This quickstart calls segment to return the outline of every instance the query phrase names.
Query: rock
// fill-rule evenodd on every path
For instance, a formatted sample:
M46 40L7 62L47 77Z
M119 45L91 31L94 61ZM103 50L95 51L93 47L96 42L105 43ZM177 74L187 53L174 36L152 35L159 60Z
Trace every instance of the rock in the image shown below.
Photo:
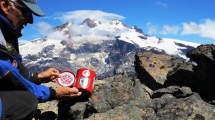
M196 116L200 115L206 119L211 120L215 118L214 114L215 114L214 110L215 110L214 106L211 105L201 100L201 97L197 94L196 93L192 95L184 98L158 98L150 100L145 100L139 101L133 102L135 101L128 103L130 104L144 110L146 109L152 112L149 113L151 114L145 115L146 116L142 119L157 120L173 120L192 119L196 118ZM198 108L202 108L201 110Z
M138 96L139 97L149 97L149 94L145 91L141 89L139 84L135 84L135 81L125 76L121 75L120 75L112 78L108 78L103 80L105 81L102 85L100 84L95 85L95 89L94 92L89 101L92 105L99 113L107 111L121 105L126 104L133 99ZM144 93L144 91L145 92L145 96Z
M204 63L209 60L212 61L214 61L215 59L214 57L215 53L215 45L211 44L212 45L201 45L196 48L191 50L187 53L187 57L188 57L193 61L194 61L198 64Z
M215 66L215 45L203 45L199 46L195 49L192 50L187 53L187 56L190 57L191 60L197 63L197 64L194 68L193 78L191 83L190 85L192 89L200 94L204 99L209 101L211 100L215 100L215 94L210 94L210 92L215 91L215 86L214 88L215 82L214 70Z
M150 88L154 90L161 88L167 80L167 75L171 73L175 69L184 64L185 64L184 60L177 58L176 58L166 55L157 54L146 52L142 53L139 53L135 55L135 68L137 75L137 76L141 81L141 82L145 84Z
M135 106L129 105L125 105L127 104L120 106L119 106L104 113L101 113L95 114L86 119L87 120L140 120L144 118L142 117L144 114L142 110Z
M169 94L173 95L169 97L171 98L173 97L178 98L184 98L193 94L191 89L188 87L181 87L181 88L177 86L170 86L170 87L159 89L155 91L154 92L152 96L153 100L155 98L160 98L164 95ZM168 98L168 97L164 97L167 98Z

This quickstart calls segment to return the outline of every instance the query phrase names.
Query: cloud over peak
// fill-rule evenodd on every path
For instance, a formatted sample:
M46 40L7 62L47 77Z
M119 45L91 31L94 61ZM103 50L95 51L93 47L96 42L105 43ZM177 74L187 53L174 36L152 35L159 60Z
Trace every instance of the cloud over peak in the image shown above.
M63 24L67 22L71 22L74 23L78 25L88 18L89 19L99 21L103 23L109 22L116 19L119 20L121 20L126 19L123 16L112 13L109 13L98 10L78 10L76 11L71 11L61 14L55 14L52 18L60 20L62 23ZM86 40L86 38L89 39L110 39L110 38L111 37L106 37L105 34L116 34L111 32L110 30L108 33L104 32L103 28L100 29L96 28L98 30L92 31L92 30L90 31L88 26L82 25L83 26L79 26L73 25L70 29L71 33L70 33L72 37L76 37L76 39L81 39L85 37ZM45 22L38 22L36 28L37 26L37 31L42 35L52 39L64 39L66 36L59 32L55 31L53 31L53 28L49 23ZM82 34L82 36L81 37L77 34ZM111 38L111 39L115 39L116 38Z
M57 19L60 19L63 23L68 22L72 22L79 23L86 19L87 18L94 20L94 19L102 22L106 22L114 19L123 20L124 18L123 16L112 13L109 13L98 10L79 10L75 11L71 11L64 14Z

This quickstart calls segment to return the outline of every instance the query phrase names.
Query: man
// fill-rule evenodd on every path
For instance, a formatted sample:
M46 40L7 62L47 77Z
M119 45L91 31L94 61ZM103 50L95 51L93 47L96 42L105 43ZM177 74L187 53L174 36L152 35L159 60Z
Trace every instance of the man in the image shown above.
M43 72L38 74L34 72L30 72L22 63L22 59L19 53L18 42L18 38L22 35L21 31L28 23L31 24L33 23L33 15L40 16L44 16L43 12L38 6L36 0L0 0L0 120L32 119L36 110L38 102L44 102L50 100L55 100L72 99L76 97L81 95L77 88L59 87L55 89L49 88L43 85L40 85L40 83L46 83L52 81L59 76L59 71L53 68L51 68Z

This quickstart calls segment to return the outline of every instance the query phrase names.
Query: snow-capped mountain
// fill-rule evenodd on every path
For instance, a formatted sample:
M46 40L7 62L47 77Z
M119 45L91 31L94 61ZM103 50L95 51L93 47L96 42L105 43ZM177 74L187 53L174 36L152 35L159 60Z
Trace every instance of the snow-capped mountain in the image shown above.
M156 53L161 53L181 57L186 59L185 53L193 48L198 46L199 44L172 39L164 38L159 38L147 35L143 33L143 31L135 26L129 27L124 24L120 21L114 20L107 22L103 22L89 19L85 19L81 24L70 23L66 23L62 25L55 27L52 33L51 33L46 37L31 41L31 42L20 45L20 50L23 57L23 61L30 69L42 71L48 67L54 67L60 70L72 70L74 73L78 69L82 67L87 67L92 69L96 71L98 79L104 77L111 76L122 73L133 74L133 70L134 54L140 51L150 51Z

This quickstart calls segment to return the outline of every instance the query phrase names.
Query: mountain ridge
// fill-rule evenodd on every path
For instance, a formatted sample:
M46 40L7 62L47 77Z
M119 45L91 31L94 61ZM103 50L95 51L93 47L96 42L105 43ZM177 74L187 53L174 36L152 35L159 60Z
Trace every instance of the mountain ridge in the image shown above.
M71 23L67 23L57 26L53 30L53 32L44 38L41 38L31 42L20 45L20 51L23 56L23 60L26 65L32 70L42 71L46 68L54 66L61 70L67 69L74 71L81 67L88 67L95 70L100 78L109 77L123 72L128 73L133 73L131 68L133 64L134 58L134 54L141 51L146 51L155 53L166 54L180 57L186 60L186 52L198 46L199 44L172 39L164 38L160 38L146 35L141 29L136 26L129 27L120 21L114 20L107 22L103 22L94 20L86 19L81 24Z

